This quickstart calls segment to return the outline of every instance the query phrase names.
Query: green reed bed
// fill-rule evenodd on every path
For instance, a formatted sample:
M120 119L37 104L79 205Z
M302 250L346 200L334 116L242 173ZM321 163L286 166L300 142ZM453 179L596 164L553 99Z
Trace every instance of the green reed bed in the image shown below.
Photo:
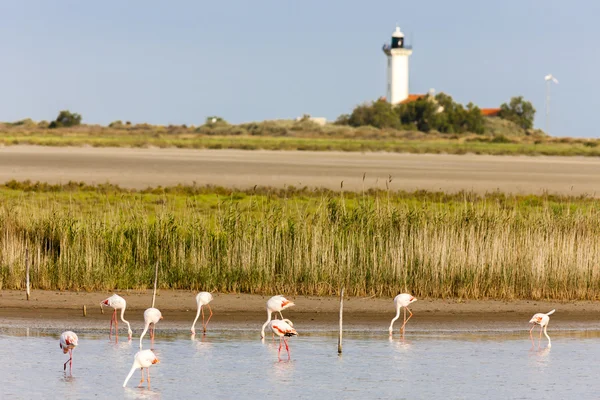
M452 195L423 192L410 193L400 192L339 193L301 189L273 190L262 188L240 192L220 188L182 187L133 192L113 186L91 187L80 184L60 186L12 182L0 188L0 289L18 289L24 287L25 249L29 248L33 289L93 290L151 288L155 263L159 261L159 288L219 290L227 292L333 295L343 284L350 295L392 296L405 289L420 297L596 299L600 291L600 202L591 198L535 197L514 197L496 194L481 197L470 193Z

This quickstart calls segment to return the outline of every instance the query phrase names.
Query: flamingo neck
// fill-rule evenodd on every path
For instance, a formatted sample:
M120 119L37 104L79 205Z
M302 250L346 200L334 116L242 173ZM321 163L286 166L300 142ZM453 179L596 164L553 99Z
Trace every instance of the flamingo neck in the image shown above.
M128 328L128 333L131 338L132 333L131 329L130 324L127 320L124 319L124 314L126 306L121 309L121 313L120 317L123 322L127 324Z
M150 323L151 322L146 322L145 325L144 329L140 337L140 349L142 349L142 340L146 333L149 327Z
M393 329L393 325L396 320L400 317L400 314L401 306L398 306L397 308L397 312L395 317L391 320L391 323L389 328L389 332L392 333Z
M548 340L548 346L546 347L550 348L551 346L551 340L548 334L547 333L547 325L545 325L544 328L544 334Z
M271 320L271 316L272 312L268 309L267 310L268 317L267 320L263 325L261 331L261 338L264 338L265 334L265 332L264 332L266 327Z
M191 328L192 333L195 334L195 325L201 313L201 310L202 306L199 301L198 304L197 313Z
M137 362L134 362L134 363L124 382L123 385L123 387L125 387L128 381L131 377L135 371L139 366L138 366Z

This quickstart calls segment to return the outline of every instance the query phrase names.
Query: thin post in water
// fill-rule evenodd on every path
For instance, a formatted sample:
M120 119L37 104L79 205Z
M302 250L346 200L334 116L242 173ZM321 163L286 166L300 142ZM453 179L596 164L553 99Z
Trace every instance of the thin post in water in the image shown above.
M28 247L26 247L25 252L25 256L26 276L26 299L30 301L30 269L28 255L29 255L28 251Z
M342 342L343 322L343 304L344 288L342 287L340 295L340 301L339 322L339 327L338 348L338 354L342 354Z
M159 262L158 260L156 261L155 270L154 285L152 303L152 308L154 308L155 304L155 300L157 288L157 280L158 272Z
M86 305L83 305L83 316L86 317L87 315Z

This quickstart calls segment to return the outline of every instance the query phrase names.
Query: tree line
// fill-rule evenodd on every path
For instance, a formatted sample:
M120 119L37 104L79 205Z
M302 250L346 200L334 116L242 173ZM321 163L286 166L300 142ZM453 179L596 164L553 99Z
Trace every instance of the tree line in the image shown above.
M365 126L403 130L416 130L424 132L436 131L442 133L472 133L481 134L485 133L485 121L480 108L470 102L465 106L453 100L451 96L444 93L440 93L434 96L426 95L414 101L393 105L382 99L357 106L351 113L342 115L336 120L336 124L356 127ZM511 98L510 102L501 105L498 117L514 122L523 129L532 129L536 110L532 104L520 96ZM80 125L82 120L82 115L64 110L59 113L56 119L49 124L49 128L69 127ZM220 116L207 117L205 124L210 125L227 123Z
M368 126L405 130L416 130L424 132L435 131L442 133L463 133L467 132L481 134L485 132L485 121L480 108L470 102L465 106L454 101L451 96L444 93L440 93L434 96L427 95L410 102L393 105L382 99L366 104L359 105L349 114L344 114L337 119L336 123L355 127ZM498 117L512 121L524 129L532 129L535 113L535 109L531 103L525 100L521 96L512 98L509 103L505 103L501 105Z

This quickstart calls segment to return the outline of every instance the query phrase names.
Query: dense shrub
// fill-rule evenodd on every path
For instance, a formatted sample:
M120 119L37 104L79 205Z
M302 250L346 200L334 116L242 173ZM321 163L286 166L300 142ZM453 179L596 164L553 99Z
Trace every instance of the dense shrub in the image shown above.
M508 105L506 102L501 105L501 110L498 117L514 122L524 129L532 129L536 111L531 102L525 101L522 96L512 97Z
M76 113L72 113L67 110L62 110L59 114L55 121L52 121L49 126L49 128L69 127L74 126L80 125L82 119L81 115Z
M409 129L417 129L423 132L434 130L444 133L462 133L466 132L479 133L484 133L484 120L479 108L470 102L466 108L461 104L454 102L452 98L444 93L440 93L435 97L428 95L408 103L393 105L382 99L371 103L357 106L350 115L341 115L335 123L342 125L348 125L356 127L365 126L372 126L378 128Z

